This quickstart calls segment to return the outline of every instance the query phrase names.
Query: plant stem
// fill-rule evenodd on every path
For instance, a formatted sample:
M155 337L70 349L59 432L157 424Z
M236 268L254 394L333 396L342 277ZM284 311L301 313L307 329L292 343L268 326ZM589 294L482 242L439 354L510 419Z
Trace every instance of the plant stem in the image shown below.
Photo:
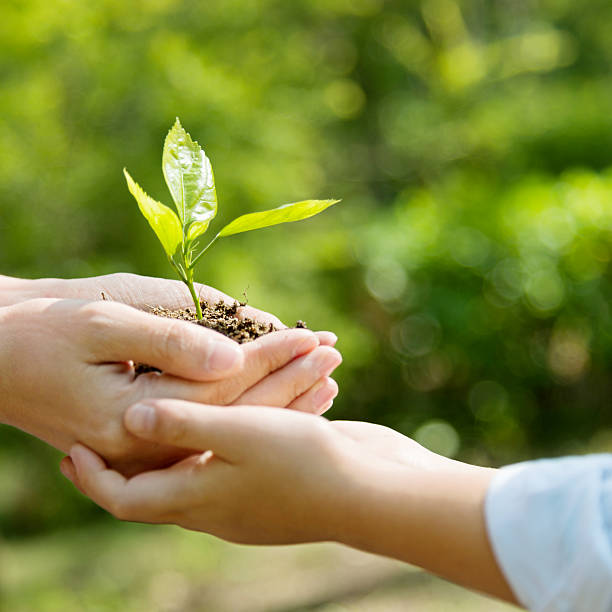
M188 287L195 305L196 311L196 315L198 320L202 320L203 317L199 298L196 293L195 288L193 282L193 275L189 273L186 283Z
M195 258L191 262L190 266L193 267L204 253L214 244L219 237L218 233Z

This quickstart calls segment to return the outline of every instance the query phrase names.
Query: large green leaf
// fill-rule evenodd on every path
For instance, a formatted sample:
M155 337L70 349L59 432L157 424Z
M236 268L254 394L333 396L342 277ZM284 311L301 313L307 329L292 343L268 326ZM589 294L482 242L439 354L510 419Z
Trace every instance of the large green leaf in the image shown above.
M150 197L132 178L125 168L124 173L128 186L129 190L136 200L140 210L143 215L147 220L157 236L169 258L173 256L182 241L182 230L180 221L174 211L166 206Z
M270 210L246 214L235 219L223 228L217 235L221 237L288 222L298 221L316 215L341 200L307 200L298 202L285 204L276 208Z
M193 141L188 133L184 130L178 118L165 139L162 161L163 172L167 184L176 205L183 228L183 232L187 240L193 240L204 233L207 229L210 221L217 213L217 201L214 177L210 161L198 143Z

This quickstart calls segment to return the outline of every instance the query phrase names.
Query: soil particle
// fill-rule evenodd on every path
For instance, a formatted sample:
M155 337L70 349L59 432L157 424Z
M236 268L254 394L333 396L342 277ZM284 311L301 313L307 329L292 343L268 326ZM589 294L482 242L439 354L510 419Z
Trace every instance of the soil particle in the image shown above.
M198 321L194 308L189 308L177 310L169 310L160 306L149 306L149 312L158 316L182 320L206 327L215 331L219 332L241 344L252 341L266 334L277 330L272 323L261 323L246 317L238 318L238 309L247 304L235 301L230 304L221 301L213 304L205 301L201 301L203 319ZM159 370L145 364L137 363L135 367L136 374L140 374ZM302 321L297 321L295 328L307 328L306 324Z
M271 324L260 323L250 318L238 318L238 309L243 305L238 302L230 304L223 302L212 304L202 301L201 303L203 319L198 322L194 308L189 308L172 311L159 306L150 308L150 312L158 316L188 321L214 330L223 334L239 343L248 342L277 329Z

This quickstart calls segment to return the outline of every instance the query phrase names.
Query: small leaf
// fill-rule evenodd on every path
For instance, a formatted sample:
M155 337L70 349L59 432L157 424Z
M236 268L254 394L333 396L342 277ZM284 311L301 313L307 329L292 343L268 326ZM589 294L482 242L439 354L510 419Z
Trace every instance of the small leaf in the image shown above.
M221 237L279 224L289 222L297 221L308 218L317 214L341 200L307 200L302 202L289 203L270 210L246 214L235 219L223 228L218 235Z
M182 233L181 224L176 214L168 207L148 196L129 174L125 168L124 173L130 191L136 200L140 210L143 215L147 220L157 236L169 258L172 258L182 241Z
M178 118L165 139L162 161L163 172L167 184L177 208L185 236L192 240L203 234L206 230L211 219L215 217L217 210L217 199L213 171L209 160L198 143L193 141L188 133L183 129Z
M187 241L192 241L203 234L207 231L209 224L209 220L204 222L197 222L192 224L189 228L187 235Z

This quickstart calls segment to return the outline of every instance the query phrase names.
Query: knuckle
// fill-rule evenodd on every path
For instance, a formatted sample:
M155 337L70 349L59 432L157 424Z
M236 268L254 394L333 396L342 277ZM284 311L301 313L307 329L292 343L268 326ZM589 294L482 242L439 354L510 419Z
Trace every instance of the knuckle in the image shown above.
M95 337L104 337L112 326L116 319L113 313L117 314L113 304L102 304L98 302L90 302L78 307L76 319L80 325L86 329L89 334Z
M109 275L109 277L116 281L120 283L124 283L127 285L135 285L141 277L133 273L123 272L119 272L115 273Z
M304 385L303 381L298 377L292 377L283 387L283 399L279 398L279 402L284 406L289 403L298 398L303 394L304 390Z
M252 347L246 347L254 352L250 357L250 361L257 370L267 373L269 373L277 369L287 361L291 350L291 340L286 334L282 333L266 335L251 343Z
M276 316L250 306L243 306L238 309L238 317L243 318L247 317L262 323L271 324L278 330L286 329L286 326Z
M159 357L165 357L171 355L183 354L184 353L189 354L193 353L196 344L194 340L194 336L187 327L184 322L167 320L156 336L152 337L153 346L152 347L152 352Z
M160 402L154 402L154 407L156 407L157 419L155 427L158 434L168 443L178 443L183 440L187 432L188 422L187 415L185 410L172 407Z
M100 426L96 435L95 450L103 455L109 461L116 462L129 455L133 443L128 437L125 430L120 422L114 420Z
M207 388L205 402L210 404L219 405L228 405L240 395L239 381L222 381L222 382L210 384Z

